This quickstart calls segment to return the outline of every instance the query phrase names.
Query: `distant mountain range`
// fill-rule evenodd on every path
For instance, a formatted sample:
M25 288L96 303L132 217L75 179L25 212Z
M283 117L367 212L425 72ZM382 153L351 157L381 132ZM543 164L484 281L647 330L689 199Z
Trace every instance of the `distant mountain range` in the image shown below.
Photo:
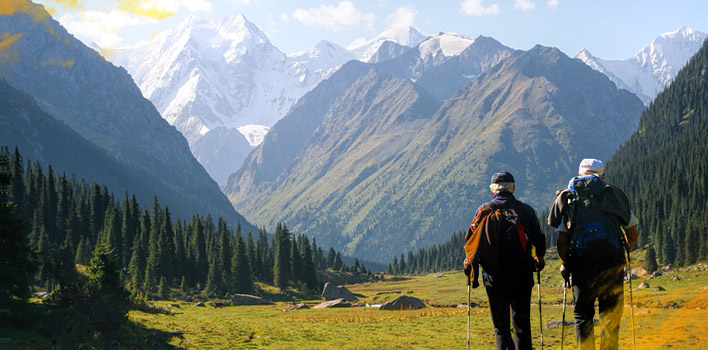
M675 31L662 34L652 41L650 45L640 50L631 58L624 60L605 60L595 57L587 50L583 49L576 57L595 69L607 75L620 88L626 89L634 93L647 105L655 98L658 93L674 79L677 73L699 49L708 36L708 34L696 31L688 27L682 27Z
M575 172L579 159L591 155L605 160L635 131L643 105L637 97L625 90L620 90L604 76L556 49L538 46L529 51L512 51L491 40L479 38L469 42L469 49L478 41L490 50L473 49L481 63L475 77L446 100L439 99L425 88L384 63L370 64L350 62L301 98L286 116L273 126L265 138L223 188L236 208L255 221L269 226L282 219L295 231L316 237L318 242L342 249L345 254L377 261L388 261L392 255L443 241L453 232L467 226L479 204L489 199L488 180L493 172L502 169L514 172L518 186L517 196L540 209L549 204L554 192ZM421 59L422 75L440 66L422 64Z
M286 55L272 45L264 33L242 15L229 16L217 21L207 21L191 15L174 29L159 34L152 40L122 51L115 62L128 70L146 98L150 99L166 120L185 135L195 156L218 183L223 184L228 176L239 168L248 152L261 141L265 131L282 117L299 98L349 60L370 60L386 42L401 46L396 55L427 38L412 28L385 31L371 40L359 40L352 44L350 51L330 42L322 41L302 51ZM248 146L241 140L250 136L244 133L225 132L231 130L243 131L248 124L250 130L260 128L260 137L250 137ZM207 135L217 129L220 136ZM198 142L204 136L211 141ZM395 57L392 52L385 57Z
M186 136L193 153L218 184L223 185L229 175L240 167L247 153L260 143L268 128L285 115L299 98L350 60L386 64L391 74L413 80L439 99L446 99L481 72L497 63L514 51L491 38L469 38L463 35L448 33L426 36L412 27L390 28L370 39L359 38L344 48L332 42L321 41L307 49L286 55L273 46L261 30L242 15L234 15L214 22L190 16L174 29L159 34L154 39L123 51L115 61L130 72L145 96L153 102L166 120ZM663 88L696 50L706 35L686 27L675 32L663 34L649 46L626 61L608 61L593 57L588 50L581 51L576 57L607 76L620 87L633 91L646 105ZM496 46L498 56L479 62L477 50L488 50ZM207 137L210 141L196 142L218 127L220 134ZM261 130L249 135L221 130ZM242 141L248 139L248 146Z
M31 95L5 101L3 121L8 127L2 131L14 137L1 140L10 140L24 134L25 139L15 141L24 146L22 152L28 156L50 161L54 167L70 173L96 175L87 177L88 181L105 181L113 183L117 192L124 188L136 194L141 203L148 204L155 194L177 216L185 218L195 214L221 216L233 223L239 220L251 230L256 230L236 212L214 182L192 155L183 136L163 119L150 101L145 99L126 71L113 65L69 34L40 6L27 1L17 4L15 12L0 17L0 32L5 40L0 50L0 77L7 81L4 90L9 94L25 96L14 89ZM72 154L61 154L62 147ZM70 133L63 124L75 131ZM64 161L71 156L75 161ZM61 121L51 121L50 116ZM49 151L46 147L58 147Z

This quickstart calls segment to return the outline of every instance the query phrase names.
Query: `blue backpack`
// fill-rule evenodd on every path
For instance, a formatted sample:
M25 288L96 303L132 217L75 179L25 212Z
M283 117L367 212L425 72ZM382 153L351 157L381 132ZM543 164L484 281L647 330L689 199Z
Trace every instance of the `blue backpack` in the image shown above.
M606 184L596 175L574 177L570 182L568 187L570 191L568 198L568 219L570 224L571 240L571 255L586 260L606 260L623 254L622 235L620 227L613 215L602 210L603 192Z

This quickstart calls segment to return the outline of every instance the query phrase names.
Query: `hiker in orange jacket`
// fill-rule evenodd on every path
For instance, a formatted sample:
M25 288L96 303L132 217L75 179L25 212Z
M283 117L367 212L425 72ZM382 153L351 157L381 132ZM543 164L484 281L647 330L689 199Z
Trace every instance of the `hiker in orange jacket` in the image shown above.
M532 349L530 325L530 302L533 285L533 272L542 269L545 264L545 236L540 230L540 226L535 212L532 207L519 201L514 197L515 181L511 173L501 171L492 176L490 189L494 197L491 201L481 205L478 209L466 236L465 252L467 258L464 263L466 272L474 288L478 286L478 265L482 265L483 270L482 277L488 296L495 332L496 345L498 350L517 349ZM514 331L514 340L511 336L509 313L511 309ZM535 247L536 257L531 258L531 244Z

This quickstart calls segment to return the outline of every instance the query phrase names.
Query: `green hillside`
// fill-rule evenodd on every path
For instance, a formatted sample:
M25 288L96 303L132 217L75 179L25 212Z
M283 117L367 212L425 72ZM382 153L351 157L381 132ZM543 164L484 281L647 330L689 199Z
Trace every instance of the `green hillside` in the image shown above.
M640 244L652 244L661 264L689 265L708 256L708 214L708 202L705 198L708 194L708 113L708 41L700 50L677 75L675 80L659 95L642 115L638 131L619 149L606 166L608 180L624 189L630 199L634 211L640 222Z

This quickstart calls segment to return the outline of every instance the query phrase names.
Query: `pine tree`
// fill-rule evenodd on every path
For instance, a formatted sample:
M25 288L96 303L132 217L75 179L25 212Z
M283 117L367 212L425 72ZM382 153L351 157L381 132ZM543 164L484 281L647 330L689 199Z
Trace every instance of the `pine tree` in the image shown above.
M313 291L317 289L318 285L317 277L316 273L315 266L313 259L312 250L309 244L309 241L307 237L304 237L302 254L303 260L303 269L304 273L303 280L308 289Z
M274 240L275 255L274 268L274 273L273 278L276 286L283 290L287 288L291 274L290 259L290 234L284 224L278 222L276 229Z
M204 293L208 296L211 297L219 295L220 293L217 279L219 278L217 271L218 266L215 257L213 257L210 262L208 270L208 274L206 280L206 284L204 289Z
M83 306L92 311L100 310L102 323L98 326L99 330L103 331L116 328L124 319L130 305L128 297L129 295L121 283L117 259L117 256L105 244L97 244L89 265L86 270L88 277L87 286L88 296L87 300L88 304Z
M11 161L10 173L11 179L10 185L9 200L15 204L14 214L16 218L21 220L24 216L24 201L25 187L24 178L23 160L16 146Z
M65 241L68 229L67 224L69 220L70 204L71 196L70 194L71 190L65 175L63 173L59 180L58 196L55 219L55 225L58 239ZM74 243L72 240L72 248Z
M698 254L700 247L702 243L700 240L700 232L698 228L694 222L689 223L685 237L685 243L683 248L684 252L684 265L692 265L696 263L698 259Z
M646 251L645 256L644 268L647 272L651 273L655 271L658 267L658 265L656 261L656 255L652 244L649 244L649 245Z
M162 276L160 280L160 282L158 290L158 296L161 300L165 300L169 299L170 293L170 289L167 280L166 276Z
M665 265L674 264L675 260L675 253L676 253L674 241L669 233L665 237L664 243L662 247L662 253L661 262Z
M231 275L233 279L233 290L238 293L250 293L253 289L253 284L251 268L248 261L246 245L240 232L238 232L235 236L234 252L231 265L232 270Z
M174 233L171 221L171 215L168 208L166 206L164 210L160 212L163 216L160 221L160 228L157 245L158 254L158 274L167 278L168 282L172 280L174 273L173 269L174 265Z
M335 256L334 262L332 268L333 270L338 271L342 271L345 267L345 266L341 257L341 255L338 251Z
M251 268L252 276L256 277L259 275L257 266L258 262L257 261L257 257L256 246L251 232L249 232L247 238L246 249L248 261Z
M0 233L0 282L0 310L6 310L10 315L22 313L22 307L30 295L29 282L29 277L35 270L35 264L32 258L31 251L26 242L26 235L22 223L15 215L15 205L10 200L10 184L17 186L9 167L9 160L7 149L2 149L0 153ZM16 149L16 156L21 161L19 154ZM13 198L19 194L13 193ZM17 187L12 189L20 191Z
M77 247L76 252L75 261L77 264L86 265L90 262L91 254L93 248L90 242L90 239L85 237L81 237L80 241Z
M91 191L91 197L89 203L90 212L89 225L89 235L94 236L100 231L103 226L103 216L104 212L103 203L103 199L100 186L95 182Z
M326 262L326 268L334 268L335 260L336 256L336 252L331 246L330 248L327 255Z
M290 252L291 278L293 285L297 286L299 282L303 282L304 276L303 264L298 245L295 240L292 241Z
M131 258L128 265L128 272L131 277L131 288L133 292L146 291L143 289L144 285L144 280L146 260L146 255L145 248L143 244L143 232L142 232L135 236L133 241Z
M191 248L190 250L193 255L194 269L192 274L193 278L193 283L204 285L206 276L209 269L209 265L206 252L206 244L204 232L204 226L202 220L198 215L193 218L194 225L192 239L190 243Z
M230 238L231 234L224 219L219 216L217 225L219 237L218 244L217 257L218 269L221 271L224 287L228 287L231 283L232 279L231 274L232 276L231 266L232 264L233 246ZM240 227L237 227L237 235L240 235Z

